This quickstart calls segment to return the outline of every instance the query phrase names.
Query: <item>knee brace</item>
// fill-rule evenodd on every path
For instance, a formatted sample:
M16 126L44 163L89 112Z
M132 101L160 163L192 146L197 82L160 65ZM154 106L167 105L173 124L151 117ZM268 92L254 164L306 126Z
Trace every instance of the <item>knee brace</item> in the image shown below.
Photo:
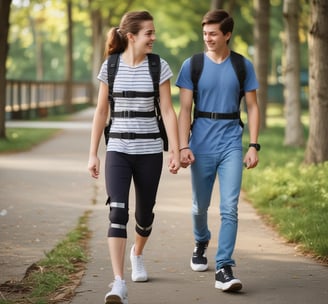
M136 225L135 229L136 231L140 236L147 237L151 234L152 229L152 225L154 218L154 213L150 213L152 214L149 216L143 216L138 218L136 215Z
M114 237L127 238L127 225L129 218L127 203L121 202L114 202L110 201L109 204L110 210L109 215L110 225L109 223L108 237Z

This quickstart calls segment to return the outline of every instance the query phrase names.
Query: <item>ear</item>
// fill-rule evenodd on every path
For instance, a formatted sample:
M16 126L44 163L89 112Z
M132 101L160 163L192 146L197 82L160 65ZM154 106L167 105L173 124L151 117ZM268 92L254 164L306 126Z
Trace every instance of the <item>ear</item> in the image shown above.
M127 37L128 41L133 42L135 41L134 36L132 33L128 32L127 35Z
M232 35L232 33L231 32L227 32L225 35L225 37L226 41L230 40Z

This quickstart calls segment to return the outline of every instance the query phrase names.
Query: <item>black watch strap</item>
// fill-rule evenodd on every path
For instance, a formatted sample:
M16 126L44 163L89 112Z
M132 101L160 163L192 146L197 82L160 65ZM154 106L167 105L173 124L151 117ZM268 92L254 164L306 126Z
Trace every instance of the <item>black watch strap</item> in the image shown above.
M250 142L249 147L253 147L258 151L260 151L261 147L261 145L257 143L251 143Z

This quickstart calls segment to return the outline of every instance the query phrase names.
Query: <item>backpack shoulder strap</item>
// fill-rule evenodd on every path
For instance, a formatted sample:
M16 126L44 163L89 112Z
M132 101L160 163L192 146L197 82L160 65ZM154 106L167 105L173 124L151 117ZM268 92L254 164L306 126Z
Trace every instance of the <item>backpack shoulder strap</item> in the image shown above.
M203 69L204 61L204 53L197 53L192 56L190 62L191 79L193 84L193 97L195 104L197 100L198 88L198 82Z
M238 78L240 86L240 93L239 100L241 100L244 95L244 84L246 77L246 69L245 65L244 58L242 55L231 50L231 54L230 54L233 67Z
M160 103L159 84L160 79L161 67L160 56L156 54L150 53L146 55L148 56L149 70L153 82L154 94L154 106L159 129L163 143L163 145L164 151L168 151L168 139L167 135L161 114L160 106L159 101Z
M114 101L112 93L113 93L113 89L115 78L118 69L119 55L121 54L117 53L114 53L109 56L107 60L107 64L108 84L108 99L111 103L111 108L114 109Z
M159 55L151 53L150 53L146 55L148 56L149 71L153 82L153 83L155 98L159 98L159 88L160 74L161 68L160 59Z

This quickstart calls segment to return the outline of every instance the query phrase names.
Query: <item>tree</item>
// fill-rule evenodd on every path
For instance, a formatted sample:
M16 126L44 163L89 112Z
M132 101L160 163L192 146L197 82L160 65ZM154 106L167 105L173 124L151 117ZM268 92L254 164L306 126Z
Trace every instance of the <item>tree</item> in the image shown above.
M270 48L269 42L270 32L270 0L254 0L254 17L255 21L254 30L254 64L255 70L259 83L258 95L260 112L261 121L260 122L260 128L262 129L266 128L266 111L267 107L268 75L268 71Z
M228 14L232 14L236 3L235 2L237 1L233 0L226 1L224 0L212 0L211 3L211 8L214 9L225 9L230 13Z
M299 0L284 0L283 12L285 27L284 51L285 55L284 74L284 84L285 116L286 120L284 144L290 146L298 147L304 145L304 134L301 121L301 110L300 93L301 89L300 84L300 46L298 30L299 28L299 13L300 9L299 4Z
M305 156L305 163L309 164L314 163L320 163L328 160L328 125L327 121L328 113L328 100L327 96L328 88L328 84L327 80L328 76L328 34L327 30L328 26L328 20L327 16L328 12L328 4L324 1L319 1L311 0L310 27L308 40L309 46L309 114L310 118L309 133Z
M9 21L11 2L11 0L7 1L0 1L0 138L6 138L5 121L6 94L6 62L8 51L8 43Z
M114 25L114 21L118 21L120 19L115 19L114 16L118 17L130 9L135 0L131 0L123 2L119 6L116 0L106 4L104 3L100 6L96 1L92 0L88 0L90 8L90 15L92 27L92 45L93 49L92 58L92 66L93 98L91 99L95 100L95 92L97 92L98 81L97 80L97 75L99 71L99 67L104 59L105 35L105 29L109 30L108 29L113 26L118 26L118 23ZM105 5L106 9L103 9Z
M64 99L65 106L67 113L72 113L73 111L72 97L73 91L72 93L73 87L72 89L73 79L73 30L72 7L72 1L68 0L66 4L67 14L67 36L66 59L66 81Z

